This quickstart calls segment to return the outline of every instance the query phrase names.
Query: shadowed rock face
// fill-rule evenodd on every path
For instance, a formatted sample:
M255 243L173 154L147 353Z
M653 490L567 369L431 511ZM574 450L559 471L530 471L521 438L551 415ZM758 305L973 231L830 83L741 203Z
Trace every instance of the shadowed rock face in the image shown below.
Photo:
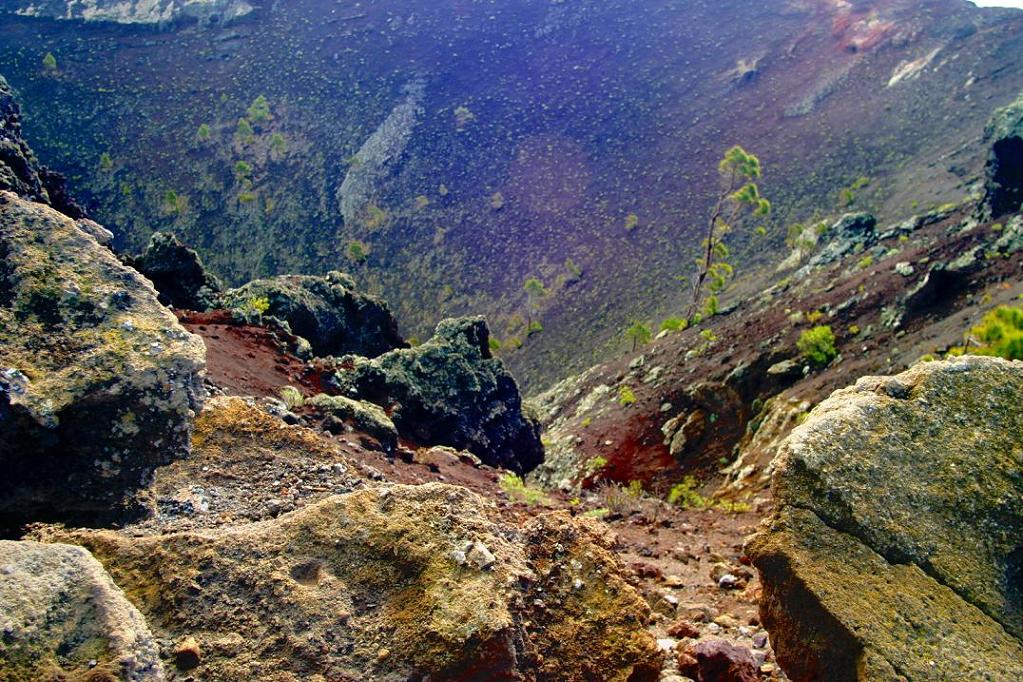
M291 332L306 339L310 343L313 353L319 356L338 355L352 353L368 357L375 357L390 350L408 346L398 332L397 323L385 302L356 290L354 279L342 273L330 272L325 277L289 275L254 281L224 294L221 304L244 315L250 314L254 305L263 308L262 313L287 323Z
M984 206L993 219L1019 210L1023 204L1023 95L1016 102L997 110L992 117L985 134L986 140L991 146L985 169L986 184Z
M72 680L143 682L158 682L165 679L157 645L143 617L128 600L99 563L83 547L32 542L0 541L0 628L5 633L0 649L0 677L11 682L29 682L33 680Z
M48 204L70 217L77 219L85 216L84 210L73 201L67 193L63 176L40 165L31 149L22 137L20 109L6 80L0 75L0 190L8 190L24 198Z
M206 310L214 305L221 286L217 278L207 272L197 252L181 243L174 235L158 232L153 234L145 251L140 256L124 258L126 262L152 281L162 303L178 308L200 311Z
M127 492L144 484L153 468L187 453L192 414L201 406L205 352L201 339L186 332L168 310L158 303L155 290L137 272L126 267L73 220L44 205L22 200L9 192L0 192L0 470L0 517L10 520L67 518L68 513L100 514L111 511Z
M418 347L393 351L373 360L349 356L342 361L352 368L338 374L337 379L342 388L353 396L385 407L402 435L424 444L446 445L471 451L486 463L519 472L530 471L542 461L543 451L537 421L524 413L519 388L500 360L492 356L489 346L489 329L482 317L445 320L439 324L434 337Z
M559 514L545 515L519 531L491 521L491 505L466 489L438 484L415 486L376 486L328 498L272 521L193 532L136 536L129 532L50 529L48 539L80 543L93 551L143 613L158 636L177 641L193 635L203 656L194 674L202 680L362 679L531 680L655 680L660 658L652 638L642 626L650 610L623 578L622 569L597 524Z
M786 441L774 484L780 509L767 527L750 541L747 549L765 584L761 612L780 662L793 680L960 679L1017 679L1023 676L1023 595L1019 589L1020 549L1023 544L1023 480L1018 461L1023 448L1023 364L969 356L951 361L923 363L896 377L866 377L823 402Z

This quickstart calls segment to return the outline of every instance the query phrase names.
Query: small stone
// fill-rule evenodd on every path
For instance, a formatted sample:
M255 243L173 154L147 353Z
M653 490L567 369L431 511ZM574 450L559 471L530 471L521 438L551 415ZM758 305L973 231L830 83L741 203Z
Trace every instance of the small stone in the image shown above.
M201 653L199 645L197 641L194 637L188 636L181 640L176 647L174 651L174 659L176 667L181 670L190 670L198 667L201 661Z
M768 636L766 632L761 632L754 635L752 639L753 646L758 649L762 649L766 647L768 643Z
M482 543L477 541L473 543L466 555L467 559L481 569L485 570L491 568L496 562L496 558L488 548Z
M667 630L667 634L673 637L680 638L698 638L700 634L699 628L694 624L684 619L679 619L672 624Z

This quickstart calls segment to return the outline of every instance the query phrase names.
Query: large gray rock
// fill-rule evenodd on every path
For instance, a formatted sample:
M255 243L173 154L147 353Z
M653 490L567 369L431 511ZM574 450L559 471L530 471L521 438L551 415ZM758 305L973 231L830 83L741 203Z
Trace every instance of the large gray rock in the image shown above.
M868 377L826 399L787 440L774 481L779 513L747 548L764 581L761 615L772 634L777 657L793 680L960 679L1023 679L1023 468L1019 467L1023 450L1023 363L969 356L946 362L923 363L896 377Z
M1023 94L1015 102L994 112L985 132L985 142L991 146L985 169L985 194L982 206L986 215L992 218L1019 211L1023 208Z
M374 357L393 349L407 346L398 332L397 323L384 301L358 291L352 278L340 272L329 272L326 276L288 275L253 281L239 288L228 291L223 295L222 304L244 316L251 315L254 307L261 313L287 323L291 332L307 340L317 356L352 354Z
M128 491L145 483L152 469L187 453L192 416L201 405L205 349L201 339L186 332L168 310L159 304L151 284L100 245L73 220L44 205L22 200L8 192L0 192L0 471L0 516L11 521L62 517L71 512L108 513Z
M517 385L500 360L492 356L489 346L489 330L482 316L446 320L439 323L434 337L418 347L393 351L373 360L349 356L341 361L350 368L337 374L338 383L350 396L383 406L402 435L427 445L446 445L471 451L486 463L520 472L532 470L542 461L543 453L537 421L525 414Z
M0 679L10 682L29 682L35 680L156 681L165 679L158 648L142 615L132 606L101 565L87 550L79 546L30 542L0 541Z

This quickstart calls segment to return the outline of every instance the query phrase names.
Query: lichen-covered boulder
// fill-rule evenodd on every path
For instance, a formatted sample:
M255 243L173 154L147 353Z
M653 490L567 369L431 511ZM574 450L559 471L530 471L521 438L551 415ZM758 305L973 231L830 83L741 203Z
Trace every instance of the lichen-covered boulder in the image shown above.
M135 537L130 532L50 529L39 533L52 540L77 542L89 548L148 619L156 635L175 642L190 637L201 658L190 674L207 681L416 679L475 680L656 680L658 652L643 624L649 608L623 578L621 565L590 537L593 531L563 515L523 533L492 521L493 505L461 487L430 485L367 487L311 505L271 521L211 530Z
M32 682L40 680L88 680L94 682L156 682L165 679L157 645L142 615L131 605L100 564L83 547L61 544L46 544L28 541L0 541L0 678L8 682Z
M199 311L204 311L215 305L222 287L217 278L207 272L197 252L183 244L173 234L157 232L152 235L144 252L138 256L125 258L125 262L152 281L162 303L178 308Z
M159 304L150 283L126 266L69 218L44 205L22 200L8 192L0 192L0 471L0 516L12 521L61 517L69 513L106 513L119 503L127 492L144 484L153 468L187 453L191 418L201 403L205 350L201 339L186 332L168 310Z
M785 442L774 482L779 512L746 547L764 582L761 617L769 629L778 659L792 680L965 679L1023 679L1023 599L1023 469L1019 466L1023 445L1023 363L967 356L950 361L923 363L896 377L868 377L824 400Z
M337 382L353 397L386 407L393 422L403 436L427 445L445 445L474 452L484 463L520 472L530 471L543 460L543 449L536 420L524 412L517 384L499 359L493 357L489 345L489 330L482 316L441 321L432 339L417 347L392 351L372 360L350 356L341 360L346 369L337 374Z
M996 218L1006 214L1020 211L1023 206L1023 94L1016 101L995 111L985 131L985 142L990 146L985 169L985 194L982 206L987 217Z
M307 340L317 356L352 354L373 358L390 350L408 346L398 332L397 322L383 301L358 291L352 278L340 272L330 272L325 276L289 275L257 280L223 294L222 305L235 311L242 316L257 314L274 317L287 324L291 332Z

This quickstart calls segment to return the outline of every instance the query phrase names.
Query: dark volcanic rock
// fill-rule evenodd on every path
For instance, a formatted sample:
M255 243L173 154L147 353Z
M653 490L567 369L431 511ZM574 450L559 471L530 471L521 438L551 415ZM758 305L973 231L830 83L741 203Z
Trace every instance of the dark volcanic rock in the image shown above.
M0 75L0 190L9 190L21 197L48 204L70 217L76 219L85 217L85 211L73 201L66 191L64 176L39 165L31 149L22 137L20 109L6 80Z
M353 396L385 407L401 434L423 444L446 445L471 451L487 464L500 466L519 472L531 470L543 460L543 450L536 421L524 413L519 388L500 360L492 356L489 347L489 330L482 316L445 320L440 323L433 338L419 347L393 351L373 360L355 357L343 359L352 369L336 375L342 387Z
M0 192L0 471L0 516L15 522L41 517L62 518L74 513L107 513L131 490L143 485L153 468L187 453L191 418L202 399L201 374L206 360L202 340L186 332L168 310L159 304L151 285L80 228L78 223L42 204L23 200L8 192Z
M197 252L182 243L172 234L158 232L153 234L144 253L135 257L125 257L125 261L153 282L162 303L178 308L199 311L204 311L216 304L216 295L221 292L221 284L215 276L207 272Z
M1020 590L1023 537L1023 481L1018 457L1023 448L1023 364L968 356L951 361L923 363L896 377L866 377L822 402L785 442L774 482L779 511L746 548L764 583L760 617L770 631L777 658L793 681L825 680L1023 679L1023 595Z
M995 111L985 133L985 140L991 146L985 169L985 194L983 206L988 217L996 218L1006 214L1018 211L1023 207L1023 94L1013 103Z
M224 294L223 305L244 315L251 315L255 306L263 314L287 323L291 332L306 339L317 356L338 355L350 353L368 357L374 357L391 350L408 346L398 332L397 324L385 302L357 291L353 278L339 272L330 272L324 277L298 275L282 276L254 281Z

